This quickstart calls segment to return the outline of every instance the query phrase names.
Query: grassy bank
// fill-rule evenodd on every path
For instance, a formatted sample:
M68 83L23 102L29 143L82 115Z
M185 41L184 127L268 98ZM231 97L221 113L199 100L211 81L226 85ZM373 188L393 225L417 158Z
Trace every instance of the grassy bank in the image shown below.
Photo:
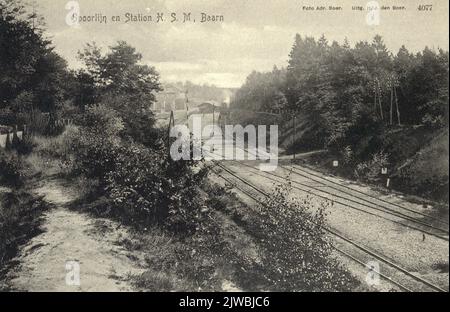
M349 146L338 151L329 150L325 153L316 154L305 158L299 162L310 165L320 171L384 188L388 177L390 181L390 188L396 191L434 201L448 203L448 185L449 181L448 154L449 150L448 139L448 129L434 129L423 126L404 126L402 127L387 128L369 135L363 135L355 141L353 147ZM314 133L300 117L295 139L291 128L285 126L281 128L280 142L282 149L286 150L287 154L307 152L321 147ZM383 175L381 170L385 166L388 170L387 174ZM335 160L339 160L339 168L332 165Z
M16 256L20 246L39 233L42 213L50 207L42 198L33 193L33 177L36 172L29 167L27 163L23 161L23 156L19 156L14 151L6 152L2 151L0 154L0 161L2 164L2 169L0 172L0 199L0 275L5 274L9 268L10 260Z

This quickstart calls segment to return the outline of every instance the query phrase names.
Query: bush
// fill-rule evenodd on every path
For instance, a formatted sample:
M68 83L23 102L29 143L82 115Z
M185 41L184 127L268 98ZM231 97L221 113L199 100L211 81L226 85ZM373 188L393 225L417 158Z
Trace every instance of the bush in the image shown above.
M115 170L110 171L107 175L105 189L108 195L114 202L117 212L129 222L145 224L164 224L175 232L192 233L202 218L201 205L198 196L198 186L205 174L203 170L195 174L188 165L182 161L175 163L167 159L165 154L153 152L146 148L135 144L127 144L118 148L115 157L114 164Z
M47 158L57 158L64 159L71 152L72 144L75 138L79 137L78 129L74 126L71 125L66 127L65 131L61 135L52 137L40 136L35 136L31 139L35 147L34 150L38 155Z
M146 100L142 98L128 95L119 95L110 93L104 95L102 101L115 110L123 120L123 130L121 134L122 137L150 148L154 147L159 138L159 130L154 127L156 122L154 113L144 105L141 104L146 102Z
M32 138L24 133L23 132L22 139L23 140L18 140L13 144L13 148L17 151L18 154L23 155L29 155L33 150L35 146L35 145Z
M332 243L327 236L324 228L326 216L325 211L332 203L315 207L311 199L298 200L290 196L290 184L277 185L266 201L253 209L243 210L241 206L233 212L237 222L243 226L252 237L258 251L258 257L253 258L234 252L229 253L229 260L237 266L236 277L240 284L246 285L251 281L252 285L248 285L254 289L268 291L347 291L353 288L357 283L350 273L332 256L333 248Z
M22 170L23 168L23 164L21 160L15 153L6 152L0 151L0 184L7 185L13 187L18 187L23 185L23 174Z
M118 155L120 147L120 143L112 138L103 136L100 134L87 134L82 131L78 137L74 138L71 144L71 150L73 154L72 173L76 175L83 175L88 178L98 179L100 183L100 187L104 187L106 184L106 179L108 174L116 169L116 159Z
M205 175L205 170L195 173L192 169L196 163L192 161L183 161L175 162L167 158L167 153L163 145L157 145L150 148L119 137L124 129L121 119L116 111L104 105L95 105L88 108L80 121L81 126L78 132L73 134L70 149L73 154L73 173L99 182L98 195L105 196L111 200L111 214L127 223L136 225L163 224L176 232L193 233L196 228L201 217L201 209L198 200L198 185Z
M382 168L386 168L389 167L389 155L381 151L372 156L371 160L358 164L356 169L354 173L356 178L360 180L373 183L381 181L381 176Z
M321 206L313 213L312 208L312 202L308 199L301 201L289 198L290 186L286 185L278 185L264 205L260 205L258 215L260 222L256 225L260 234L259 245L263 249L261 265L265 277L273 290L282 291L336 291L348 289L352 280L350 274L346 272L336 259L332 255L332 245L325 233L325 214L326 206Z
M123 123L116 111L104 105L101 104L88 107L77 123L81 126L77 129L72 129L67 136L67 143L69 151L73 154L73 173L77 175L83 175L88 178L98 179L101 187L105 186L108 173L115 170L115 164L121 144L118 134L123 130Z
M110 137L117 136L124 128L123 122L121 118L117 112L113 109L104 104L95 105L89 106L86 110L85 114L83 114L78 123L87 131L86 135L92 134L95 135L102 135L106 137Z
M143 251L145 254L145 260L149 270L136 277L135 285L148 291L220 291L223 279L218 273L218 268L223 266L223 262L228 262L228 260L223 254L223 250L221 242L218 243L216 231L212 234L204 229L199 231L196 235L185 238L181 238L165 232L157 230L153 228L147 233L140 235L136 240L124 242L127 248Z
M26 242L27 239L36 233L39 229L39 217L43 210L47 208L45 201L21 190L5 193L0 193L0 268L4 266L5 261L14 257L17 251L18 246Z

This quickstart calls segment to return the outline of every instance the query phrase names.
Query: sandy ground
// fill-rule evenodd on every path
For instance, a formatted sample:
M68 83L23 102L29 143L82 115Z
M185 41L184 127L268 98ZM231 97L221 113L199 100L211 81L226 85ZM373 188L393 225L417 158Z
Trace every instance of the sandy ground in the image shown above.
M66 206L76 198L69 188L63 186L61 182L53 180L36 189L37 194L45 195L47 201L54 204L56 208L45 213L43 225L43 233L35 237L26 245L22 247L19 255L15 260L18 264L8 275L8 284L13 290L38 292L47 291L56 291L60 292L69 291L133 291L128 278L130 274L138 274L143 271L133 261L129 259L127 251L116 242L128 234L124 229L114 222L101 219L94 219L85 214L69 210ZM77 267L79 263L79 286L75 277Z
M340 204L335 204L328 209L327 223L334 230L362 244L372 250L377 252L414 273L436 283L442 287L448 290L448 273L444 273L434 270L433 266L438 263L448 263L449 255L448 241L429 236L423 242L421 233L415 230L408 229L376 216L372 216L362 212L354 210ZM253 164L256 168L252 170L236 162L224 162L226 166L266 192L273 190L274 182L261 176L257 168L257 162L247 162L247 164ZM380 263L382 272L403 282L415 290L428 290L415 283L409 284L402 275ZM347 259L342 259L353 273L363 279L368 273L367 269L358 264L353 263ZM304 199L309 197L309 203L316 207L326 200L306 194L295 189L292 195L297 198ZM392 195L386 196L389 200L400 203L413 209L419 210L419 206ZM366 263L377 260L353 249L347 250ZM383 283L373 290L388 291L396 288L388 283ZM298 180L307 183L311 186L318 186L316 182L306 180L291 174L291 181ZM282 176L287 176L288 172L280 167L276 173ZM336 243L339 247L347 249L346 243L337 239ZM366 187L352 185L362 191L368 192ZM372 194L379 197L384 196L371 190ZM392 220L401 219L389 216ZM368 211L363 205L359 207ZM380 216L388 216L380 212ZM330 196L331 201L334 196Z

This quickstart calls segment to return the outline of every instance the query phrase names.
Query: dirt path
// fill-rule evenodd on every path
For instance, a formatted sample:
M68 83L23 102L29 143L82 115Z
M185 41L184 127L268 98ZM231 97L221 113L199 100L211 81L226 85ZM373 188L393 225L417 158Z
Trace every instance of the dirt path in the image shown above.
M12 289L24 291L133 291L129 281L129 274L137 274L143 271L129 258L127 251L117 243L121 239L127 237L127 231L116 223L108 220L92 218L85 214L69 210L66 205L77 198L70 188L63 186L60 180L47 181L35 190L38 194L45 195L45 199L57 207L44 214L43 233L33 238L27 245L23 246L16 260L19 264L9 275L9 284ZM78 286L76 275L78 264L79 266L79 284Z

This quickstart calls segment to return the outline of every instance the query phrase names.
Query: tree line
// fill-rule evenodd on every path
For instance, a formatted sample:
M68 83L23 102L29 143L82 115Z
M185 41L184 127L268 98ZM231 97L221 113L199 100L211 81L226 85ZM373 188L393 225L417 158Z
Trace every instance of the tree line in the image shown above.
M414 125L424 125L428 127L441 128L448 124L448 52L441 49L436 50L425 47L423 51L412 53L403 45L396 54L388 50L381 36L375 36L371 42L361 41L351 47L347 40L342 44L334 41L330 44L324 35L317 39L297 34L289 57L287 69L274 67L271 72L252 72L244 84L237 92L232 104L234 108L253 110L294 109L316 130L318 146L342 148L355 141L356 137L387 126Z

